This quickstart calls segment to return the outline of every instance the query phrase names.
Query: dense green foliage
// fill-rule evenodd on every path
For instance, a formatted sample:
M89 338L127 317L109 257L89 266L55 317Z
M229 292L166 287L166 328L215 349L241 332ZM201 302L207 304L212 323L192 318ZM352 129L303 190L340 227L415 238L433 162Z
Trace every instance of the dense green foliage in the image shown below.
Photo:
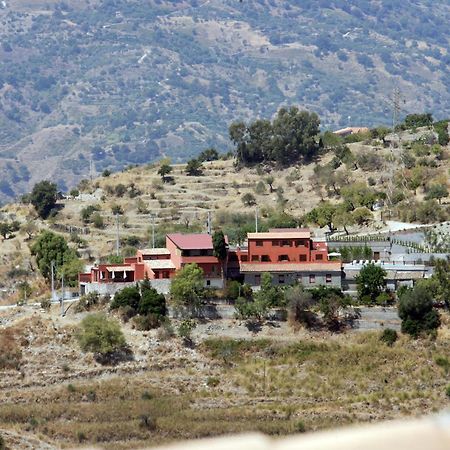
M247 165L264 162L274 162L283 165L291 165L297 161L308 160L318 152L319 148L317 137L319 133L319 127L320 121L317 114L301 111L296 106L288 109L281 107L272 123L268 120L257 120L247 125L243 122L236 122L230 125L229 130L230 138L236 147L235 153L238 162Z
M51 262L54 261L56 269L60 272L63 271L66 277L70 274L67 281L75 281L79 273L74 271L79 269L80 265L77 266L78 257L75 251L69 247L64 237L49 231L43 231L36 239L31 248L31 252L36 258L37 264L41 273L46 279L50 279L51 271Z
M161 321L166 314L166 301L164 295L158 293L156 289L152 287L149 280L145 280L134 286L129 286L122 289L116 293L110 307L111 310L117 309L121 308L126 318L132 317L138 314L143 317L147 317L147 326L151 323L156 327ZM145 322L141 322L141 326Z
M198 306L205 295L203 270L195 263L193 264L186 264L175 276L172 281L170 289L170 296L175 305L182 306L194 307Z
M33 206L38 214L41 218L46 219L50 214L56 205L57 189L56 184L44 180L36 184L33 189L30 195L30 201Z
M77 335L77 339L81 349L86 352L90 352L97 353L101 355L106 355L122 349L126 346L125 338L121 330L120 326L115 320L109 319L103 314L91 314L82 319Z
M387 274L383 268L371 263L364 266L356 277L358 296L360 300L365 303L377 303L377 298L383 291L385 287L385 278Z
M402 320L402 332L409 334L416 338L423 334L434 334L440 325L440 320L439 313L433 307L433 301L432 294L425 283L419 283L412 289L408 289L403 292L399 299L398 309L399 315Z

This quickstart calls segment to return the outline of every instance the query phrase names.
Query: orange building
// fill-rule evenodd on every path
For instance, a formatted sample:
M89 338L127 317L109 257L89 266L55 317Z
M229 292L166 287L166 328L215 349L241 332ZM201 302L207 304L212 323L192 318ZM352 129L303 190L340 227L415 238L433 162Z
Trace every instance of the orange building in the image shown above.
M274 284L291 284L295 282L311 285L321 284L341 287L341 279L342 265L340 261L329 261L326 241L316 241L312 239L310 231L306 229L271 229L267 233L248 233L248 245L246 249L240 249L236 252L239 263L240 274L244 276L245 282L251 285L260 285L261 273L268 273L272 275Z

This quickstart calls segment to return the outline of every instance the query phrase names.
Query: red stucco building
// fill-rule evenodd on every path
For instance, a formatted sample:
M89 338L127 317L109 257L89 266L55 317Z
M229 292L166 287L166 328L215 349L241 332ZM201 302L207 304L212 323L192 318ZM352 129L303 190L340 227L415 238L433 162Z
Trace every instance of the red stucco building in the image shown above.
M319 284L341 286L341 261L329 261L326 242L313 240L310 231L305 229L274 229L264 233L248 233L247 247L243 248L229 249L226 265L227 269L227 277L241 279L253 286L259 286L262 272L272 273L274 284L288 284L299 282L310 285ZM175 233L166 235L166 247L160 248L138 250L135 257L125 258L123 264L101 264L91 268L90 273L79 274L80 293L92 291L113 293L122 286L149 278L157 288L167 291L170 284L170 279L187 264L195 263L203 269L206 286L222 287L223 283L221 262L214 256L212 238L210 234L188 234Z

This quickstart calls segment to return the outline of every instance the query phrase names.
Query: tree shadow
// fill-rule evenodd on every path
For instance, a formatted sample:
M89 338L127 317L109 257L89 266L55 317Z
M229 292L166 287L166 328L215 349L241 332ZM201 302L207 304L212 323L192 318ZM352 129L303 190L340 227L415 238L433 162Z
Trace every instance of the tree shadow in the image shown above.
M246 321L245 325L248 330L249 331L255 334L259 333L262 329L262 325L261 321L257 320L251 320L251 319Z
M104 354L102 353L98 353L94 354L95 361L102 365L116 366L121 363L132 361L134 360L134 355L130 347L125 347L113 352L109 352Z

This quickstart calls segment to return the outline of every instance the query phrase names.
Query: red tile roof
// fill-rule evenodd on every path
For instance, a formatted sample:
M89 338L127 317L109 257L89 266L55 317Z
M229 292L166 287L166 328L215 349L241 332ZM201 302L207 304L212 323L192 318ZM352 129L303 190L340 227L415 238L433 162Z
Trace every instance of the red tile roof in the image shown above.
M209 249L213 249L212 236L208 234L188 234L175 233L171 234L168 234L167 237L169 239L179 248L183 250L193 250L197 249L202 250Z

